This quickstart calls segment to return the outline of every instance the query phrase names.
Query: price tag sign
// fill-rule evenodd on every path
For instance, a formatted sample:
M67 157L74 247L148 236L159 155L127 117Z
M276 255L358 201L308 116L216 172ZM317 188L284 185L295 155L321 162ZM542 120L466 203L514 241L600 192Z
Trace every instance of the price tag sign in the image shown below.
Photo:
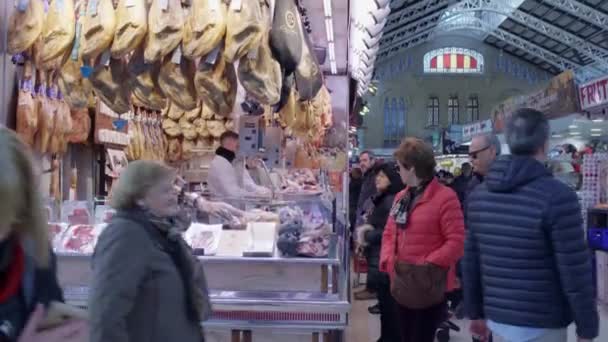
M254 61L258 59L258 48L253 48L248 52L247 56L249 60L254 60Z
M109 66L111 57L111 52L108 48L108 50L104 51L100 59L100 64L104 65L105 66Z
M75 61L78 60L78 54L80 46L80 41L82 26L83 25L79 22L76 26L75 37L73 47L71 53L71 59Z
M222 0L208 0L209 11L216 12L220 10L220 1Z
M132 7L136 6L136 4L137 0L126 0L125 3L125 7L129 8Z
M159 0L160 3L159 3L161 10L166 11L168 10L169 4L169 0Z
M241 11L242 7L242 0L231 0L230 7L231 10L237 11Z
M80 68L81 74L83 77L84 78L90 78L91 74L93 73L93 69L91 66L85 65Z
M25 12L29 6L30 0L19 0L17 6L18 11L23 12Z
M180 45L174 50L171 61L175 64L180 64L181 62L182 56L182 52L181 45Z
M97 14L98 0L89 0L87 11L87 15L94 16L98 15Z
M205 59L205 63L213 65L215 65L216 62L220 52L220 46L219 46L215 48L209 53Z

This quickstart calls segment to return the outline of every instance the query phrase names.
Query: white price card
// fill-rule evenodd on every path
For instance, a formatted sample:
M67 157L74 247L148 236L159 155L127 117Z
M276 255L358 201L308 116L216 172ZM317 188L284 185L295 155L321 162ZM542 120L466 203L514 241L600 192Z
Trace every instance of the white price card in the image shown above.
M105 66L109 66L111 57L111 52L108 48L108 50L105 50L101 56L100 60L100 64Z
M18 11L23 12L25 12L29 6L30 0L19 0L17 4L17 7Z
M220 10L220 1L222 0L208 0L209 11L216 12Z
M182 51L181 45L180 45L174 50L171 61L175 64L179 64L181 63L182 55L183 54Z
M88 5L87 11L87 15L92 16L96 16L97 14L97 12L98 0L89 0Z
M136 6L136 4L138 0L126 0L125 3L125 7L129 8L132 7Z
M169 0L157 0L161 3L159 3L161 10L166 11L168 10L169 4Z
M220 52L220 46L219 46L215 48L209 53L205 59L205 63L213 65L215 65L216 62Z
M241 11L242 7L242 0L231 0L230 7L231 10L237 11Z
M75 29L75 35L73 47L71 53L71 59L75 61L78 60L78 54L80 46L80 40L82 28L82 23L78 22Z
M258 58L258 48L253 48L248 52L247 56L249 60L257 60Z

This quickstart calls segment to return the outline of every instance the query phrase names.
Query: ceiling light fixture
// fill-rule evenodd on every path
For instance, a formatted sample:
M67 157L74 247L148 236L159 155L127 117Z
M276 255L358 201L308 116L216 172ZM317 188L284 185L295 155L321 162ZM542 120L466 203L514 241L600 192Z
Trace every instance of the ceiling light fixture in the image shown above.
M324 0L323 5L324 5L324 9L325 17L331 17L332 15L332 5L331 0Z
M570 132L569 134L573 136L577 136L582 134L579 132Z
M331 73L335 75L336 74L338 73L337 68L337 66L335 60L334 60L330 61L330 63Z
M599 118L591 120L595 123L599 123L604 122L604 119L602 118Z
M579 127L576 125L572 125L568 126L570 129L576 129Z
M602 128L592 128L591 131L594 132L601 132L602 130Z
M334 42L330 42L328 43L329 57L330 61L334 61L336 60L335 51L335 44Z
M335 41L333 25L332 12L332 0L324 0L323 3L325 18L326 36L328 44L328 49L330 68L331 73L335 75L338 73L335 51Z
M598 133L594 133L590 135L593 137L599 137L603 135Z
M326 30L326 34L328 42L333 42L334 40L333 21L331 17L327 17L325 18Z

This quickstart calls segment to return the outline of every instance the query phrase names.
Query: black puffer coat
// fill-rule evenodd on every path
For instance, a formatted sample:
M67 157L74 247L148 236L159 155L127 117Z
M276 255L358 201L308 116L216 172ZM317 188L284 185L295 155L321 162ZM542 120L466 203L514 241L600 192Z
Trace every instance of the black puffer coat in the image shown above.
M465 311L471 319L485 318L503 324L519 326L555 329L567 327L574 320L579 338L594 339L598 333L598 317L593 287L591 256L584 237L581 213L576 194L564 184L554 178L541 162L529 157L503 156L494 163L485 181L476 188L467 200L467 236L463 266Z
M405 188L401 180L399 175L396 170L395 164L384 164L377 169L378 173L382 172L390 179L390 186L386 191L377 194L372 197L372 201L374 205L373 209L367 219L367 224L372 226L374 230L368 231L365 235L365 239L368 245L366 249L366 255L368 263L368 276L367 280L373 288L378 282L382 281L384 277L379 273L379 262L383 232L391 210L394 201L395 195Z

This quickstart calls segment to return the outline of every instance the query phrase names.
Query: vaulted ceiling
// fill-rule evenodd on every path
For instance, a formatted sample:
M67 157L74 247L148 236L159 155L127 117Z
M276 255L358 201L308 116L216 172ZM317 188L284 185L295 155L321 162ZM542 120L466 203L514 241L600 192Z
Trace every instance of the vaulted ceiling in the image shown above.
M551 73L556 74L567 69L573 69L579 81L585 81L608 73L608 0L391 0L389 5L391 10L381 33L377 50L369 49L378 56L371 58L377 65L410 48L429 41L440 35L454 33L477 37L484 42L515 56L537 65ZM363 72L352 71L362 79Z

